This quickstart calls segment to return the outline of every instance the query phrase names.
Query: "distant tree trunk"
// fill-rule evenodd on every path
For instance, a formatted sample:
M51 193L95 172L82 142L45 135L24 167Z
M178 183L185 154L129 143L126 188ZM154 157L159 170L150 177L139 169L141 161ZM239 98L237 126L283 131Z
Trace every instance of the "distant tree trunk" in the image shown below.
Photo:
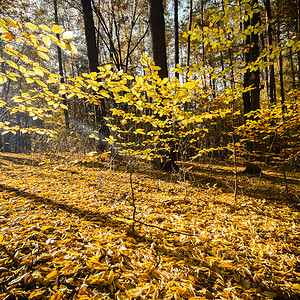
M295 91L296 88L296 83L295 72L294 65L293 54L291 48L289 48L289 56L291 69L292 75L292 86Z
M178 63L179 65L179 38L178 13L178 0L174 0L174 22L175 44L175 69L177 66ZM177 72L175 72L175 76L179 79L179 73Z
M284 82L283 75L283 61L282 52L280 49L279 58L279 68L280 84L280 90L281 100L281 104L283 105L285 101Z
M155 64L161 68L158 72L158 75L162 78L168 78L167 56L166 53L165 29L164 10L162 0L148 0L149 18L150 31L152 50L152 56Z
M94 23L92 9L91 4L91 0L81 0L83 11L84 22L85 28L85 32L87 47L87 52L89 64L89 68L91 72L98 72L98 53L96 40ZM98 127L99 133L107 137L109 136L109 130L107 126L104 117L106 116L105 103L103 98L99 104L94 106L95 112L95 120Z
M58 45L57 47L58 58L59 68L59 73L61 77L60 81L62 84L65 83L63 70L62 55L61 49ZM69 114L67 109L64 109L65 125L67 130L68 129L69 129L70 122L69 119ZM54 6L55 20L55 24L59 26L58 15L57 0L54 0ZM66 107L68 105L66 97L66 95L63 95L63 103ZM60 36L59 33L58 35L57 33L56 35L59 40Z
M297 35L299 41L300 37L300 0L297 0L297 5L298 3L297 10L297 15L296 32L298 33ZM298 66L298 70L297 74L298 80L297 88L300 88L300 51L297 51L297 58Z
M250 73L250 85L253 85L253 88L250 93L251 103L251 110L255 111L255 110L259 109L260 105L260 72L258 67L256 67L257 69ZM259 37L258 33L251 32L250 39L251 48L250 49L250 59L251 63L253 63L258 59L259 55ZM259 13L254 13L252 17L250 17L250 24L254 29L259 23ZM250 2L252 8L255 4L258 6L258 0L251 0Z
M193 0L190 0L190 4L189 17L189 25L188 29L190 32L192 28L193 16ZM191 66L190 65L190 55L191 49L190 51L191 45L191 40L190 35L188 35L187 52L187 67Z
M283 69L283 62L282 51L280 48L279 57L279 71L280 89L281 103L284 110L283 104L284 106L285 99L284 86ZM279 16L277 16L277 41L279 45L281 44L280 29L280 23Z
M271 103L275 103L276 101L276 89L275 78L274 63L273 59L269 59L270 63L271 61L271 66L269 66L269 75L270 73L269 81L270 79L269 84L270 92L269 94ZM269 22L268 24L268 28L267 32L268 36L268 43L269 47L273 47L273 34L272 25L270 22L272 19L272 13L270 0L267 0L263 3L265 3L265 5L267 13L267 18ZM271 52L272 54L272 49Z
M251 103L250 96L250 92L246 92L244 93L243 94L243 99L244 115L248 114L251 110ZM246 50L244 55L244 59L246 66L248 66L250 62L250 35L247 35L246 37L245 44L245 48ZM246 88L250 85L250 72L248 68L244 74L244 80L243 87ZM249 18L248 20L244 22L244 30L247 29L250 24Z
M204 25L204 0L201 0L201 29L203 33ZM202 33L202 57L203 65L205 68L205 49L204 40L204 36ZM203 72L204 82L204 87L206 87L206 72ZM223 2L222 0L222 5L224 6Z
M270 95L270 88L269 77L270 79L269 74L269 69L271 68L265 68L265 78L267 93L267 95ZM261 45L262 49L265 49L265 38L263 32L261 35ZM263 61L266 63L268 62L268 58L267 57L263 57Z

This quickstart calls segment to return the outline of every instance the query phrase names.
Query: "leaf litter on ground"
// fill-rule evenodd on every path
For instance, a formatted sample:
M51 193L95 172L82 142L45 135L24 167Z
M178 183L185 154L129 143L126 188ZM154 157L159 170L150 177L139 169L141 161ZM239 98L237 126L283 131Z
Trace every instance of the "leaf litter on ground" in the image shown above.
M189 182L177 182L142 171L132 174L137 210L135 232L131 232L132 218L131 192L128 172L115 170L108 166L92 167L64 157L53 159L36 155L2 154L0 162L0 299L217 299L300 299L300 215L298 209L288 203L269 202L244 195L234 199L232 194L210 184L196 186Z

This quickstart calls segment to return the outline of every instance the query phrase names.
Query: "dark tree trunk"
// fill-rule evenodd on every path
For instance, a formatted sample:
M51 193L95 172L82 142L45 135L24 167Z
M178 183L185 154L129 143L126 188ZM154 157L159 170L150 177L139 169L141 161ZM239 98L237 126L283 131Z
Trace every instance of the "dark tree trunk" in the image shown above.
M294 65L293 56L291 48L289 48L289 56L291 69L292 77L292 84L294 91L296 88L296 83L295 72Z
M60 81L61 81L62 84L65 83L63 70L62 55L61 49L58 45L57 48L58 57L59 69L59 73L61 77ZM69 119L69 114L67 109L64 109L65 125L67 130L68 129L69 129L70 122ZM54 0L54 6L55 20L55 24L59 26L58 17L57 0ZM63 95L63 104L66 106L68 106L66 95ZM59 33L58 35L57 33L56 35L59 40L60 36Z
M189 30L190 32L192 28L193 16L193 0L190 0L190 4L189 17ZM190 35L188 36L187 53L187 67L191 66L190 65L190 54L191 42Z
M175 44L175 69L177 66L178 63L179 65L179 36L178 19L178 0L174 0L174 22ZM177 72L175 72L175 75L178 79L179 77L179 73Z
M98 54L96 40L96 39L93 16L92 12L91 1L89 0L81 0L83 12L85 31L86 40L87 46L87 52L89 64L89 68L91 72L98 72Z
M300 0L297 0L297 20L296 29L298 34L297 35L298 41L300 38ZM298 69L297 75L298 79L297 88L300 88L300 51L297 51L297 55Z
M250 94L251 102L251 110L255 111L255 110L259 109L260 105L260 72L258 67L256 67L257 69L250 73L250 84L251 86L252 84L254 89L252 89ZM251 32L250 39L251 48L250 49L250 59L251 63L253 63L258 59L259 55L259 37L258 33ZM259 23L259 13L254 13L252 17L250 17L250 24L254 29ZM258 0L251 0L250 2L252 7L256 4L258 5Z
M267 95L270 95L270 92L269 77L270 79L269 74L269 69L271 68L265 68L265 79L266 85ZM263 32L260 37L261 39L261 45L262 49L265 49L265 38ZM266 57L264 57L263 60L266 64L268 62L268 58Z
M279 56L279 68L280 84L280 90L281 100L281 104L283 105L285 101L284 82L283 73L283 62L282 51L280 51Z
M250 96L250 92L246 92L244 93L243 94L243 99L244 115L248 114L251 110L251 103ZM247 35L245 42L245 47L247 50L244 55L244 59L246 66L249 65L250 61L250 35ZM243 85L245 89L246 88L250 85L250 72L248 68L244 74L244 81ZM247 29L250 24L249 18L248 20L244 22L244 29Z
M201 29L203 33L204 25L204 0L201 0ZM205 61L205 49L204 40L204 36L202 33L202 59L204 68L206 66ZM205 88L206 86L206 72L203 72L204 86ZM222 4L224 5L223 2Z
M91 72L98 72L98 53L96 39L94 23L92 9L91 4L91 0L81 0L83 12L85 31L87 47L87 52L89 64L89 68ZM99 129L99 133L107 137L109 136L109 130L107 126L104 118L106 114L104 99L101 99L100 105L95 105L95 120L97 125Z
M283 68L283 63L282 50L280 50L279 55L279 74L280 86L280 90L281 102L283 110L284 110L285 95L284 88ZM277 41L279 45L281 44L280 29L280 23L279 16L277 16Z
M165 31L164 10L162 0L148 0L148 7L149 21L150 31L152 50L152 57L155 64L161 68L158 72L158 75L162 78L168 78L167 57L166 52ZM170 141L169 146L170 150L160 150L159 153L163 158L163 160L158 159L153 162L155 168L163 170L170 171L178 169L178 167L175 162L176 158L175 147L174 142ZM167 134L163 137L166 139L172 138Z
M275 78L274 63L273 59L269 59L272 64L269 67L269 75L270 73L269 81L270 79L269 84L270 92L269 94L271 103L275 103L276 101L276 89ZM268 43L269 47L272 47L273 45L273 35L272 24L270 23L268 23L268 28L267 32L268 36ZM265 3L266 10L267 12L267 17L268 21L271 21L272 19L272 12L271 7L270 0L266 0ZM271 52L272 54L272 49Z
M164 10L162 0L148 0L149 19L150 31L152 50L152 56L155 64L161 68L158 72L158 75L162 78L168 78L167 56L166 53L165 29Z

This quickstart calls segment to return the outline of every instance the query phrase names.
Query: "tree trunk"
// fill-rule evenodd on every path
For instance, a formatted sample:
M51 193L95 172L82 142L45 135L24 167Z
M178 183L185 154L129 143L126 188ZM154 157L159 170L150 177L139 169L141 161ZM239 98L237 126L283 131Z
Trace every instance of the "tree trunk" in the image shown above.
M243 94L243 102L244 112L244 116L250 112L251 111L251 107L250 92L246 92L244 93ZM244 59L246 66L248 66L250 62L250 35L247 35L245 42L245 49L247 49L247 50L244 55ZM248 68L244 74L244 80L243 87L246 88L250 85L250 72ZM244 22L244 30L246 30L250 24L249 18L248 20Z
M289 48L289 55L291 70L292 80L292 84L294 91L296 88L296 84L295 71L294 67L293 54L291 48Z
M284 86L283 71L283 62L282 51L280 48L279 57L279 73L280 87L280 91L282 108L284 111L284 105L283 107L285 100ZM280 30L280 23L279 16L277 16L277 42L280 46L281 43Z
M272 64L268 67L269 69L269 73L270 75L269 80L270 95L269 93L271 103L275 103L276 101L276 89L275 78L274 63L273 59L269 58L269 60ZM267 0L263 3L265 3L265 5L267 13L267 18L269 22L268 24L268 28L267 32L268 36L268 43L269 47L273 47L273 34L272 25L270 22L272 19L272 12L271 7L270 0ZM270 55L272 53L272 49L271 51Z
M153 60L158 67L162 68L158 71L158 75L162 78L168 78L167 58L166 51L165 31L164 10L162 0L148 0L148 7L150 31L152 50L152 54Z
M296 24L297 40L300 40L300 0L297 0L297 17ZM298 79L297 84L297 88L300 89L300 51L297 51L297 61L298 65L297 78Z
M192 28L193 16L193 0L190 0L190 4L189 17L189 30L190 32ZM187 67L191 66L190 65L190 56L191 40L190 35L188 35L187 53Z
M90 72L98 72L98 55L94 23L92 9L91 4L91 0L81 0L83 11L84 22L87 47L87 52ZM109 130L107 126L104 117L106 116L105 103L103 98L99 104L100 105L95 105L95 120L98 127L99 133L104 135L105 137L109 137Z
M257 69L250 73L250 85L254 85L253 86L254 89L252 89L250 94L251 102L251 110L255 111L255 110L259 109L260 105L260 72L258 67L256 67ZM259 38L258 33L251 32L250 39L251 48L250 49L250 59L251 63L255 63L259 56ZM254 13L252 17L250 17L250 24L254 29L259 23L259 13ZM258 0L251 0L250 2L252 8L256 3L258 7Z
M165 31L164 10L162 0L148 0L148 5L149 23L151 40L152 50L152 57L155 64L161 68L158 72L159 78L168 78L167 57L166 52ZM177 170L178 168L175 162L176 160L175 146L172 140L169 144L170 150L161 150L157 153L163 157L162 161L158 159L152 162L155 168L168 171ZM169 135L165 134L164 139L170 139ZM160 118L164 120L164 117Z
M57 47L58 59L59 69L59 73L61 77L60 81L62 84L65 83L63 70L62 55L61 49L58 45ZM70 122L69 119L69 114L67 109L64 109L65 125L67 130L68 129L69 129ZM55 24L58 25L59 25L58 19L58 15L57 0L54 0L54 6L55 20ZM68 106L66 95L63 95L63 104L66 106ZM59 33L58 35L57 33L56 35L59 40L60 36Z
M178 19L178 0L174 0L174 22L175 44L175 69L177 66L178 63L179 65L179 36ZM177 72L175 72L175 76L179 79L179 73Z
M204 0L201 0L201 29L203 33L204 25ZM204 36L202 33L202 59L204 68L206 66L205 61L205 46L203 40L204 42ZM206 87L206 72L203 72L204 87Z

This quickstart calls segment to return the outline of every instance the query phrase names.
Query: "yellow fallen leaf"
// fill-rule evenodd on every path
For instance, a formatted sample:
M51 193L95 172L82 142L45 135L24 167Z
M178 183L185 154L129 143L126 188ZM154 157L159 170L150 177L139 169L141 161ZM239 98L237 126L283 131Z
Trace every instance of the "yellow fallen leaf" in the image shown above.
M44 279L44 282L47 282L57 278L59 274L59 271L58 270L54 270L48 274Z
M46 290L37 289L39 290L35 290L29 295L28 299L31 299L40 298L40 297L45 291Z
M59 300L63 298L64 294L64 292L63 291L59 291L57 292L50 297L50 300Z
M293 288L296 289L300 290L300 284L295 283L297 284L292 284Z
M140 296L141 294L142 296L143 291L149 288L151 286L147 285L142 285L144 286L139 286L136 288L131 289L126 292L127 295L131 297L136 298Z
M109 285L113 282L114 276L114 272L111 270L108 277L107 281L107 285Z

